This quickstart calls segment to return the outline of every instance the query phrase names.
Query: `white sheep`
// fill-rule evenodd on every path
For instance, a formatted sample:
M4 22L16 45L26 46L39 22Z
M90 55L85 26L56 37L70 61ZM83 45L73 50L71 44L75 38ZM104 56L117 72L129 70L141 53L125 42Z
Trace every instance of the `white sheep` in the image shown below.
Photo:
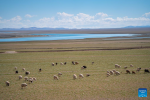
M61 61L60 65L64 65Z
M120 73L121 72L117 71L116 70L115 75L120 75Z
M116 70L115 69L112 70L115 74Z
M33 81L36 81L36 79L37 78L33 77Z
M59 79L58 76L55 75L53 76L54 80L58 80Z
M107 75L107 77L111 75L109 73L105 74Z
M56 64L52 63L52 67L53 66Z
M130 63L130 67L133 67L132 63L131 65Z
M77 79L77 75L75 73L73 76L73 79Z
M5 82L6 86L9 86L11 84L9 83L11 82L7 81Z
M17 67L15 67L15 70L17 70Z
M22 90L24 86L25 87L28 85L26 83L22 83L21 86Z
M83 74L79 74L79 78L84 78Z
M124 69L127 69L129 67L125 66Z
M119 65L117 64L115 64L115 68L118 68Z
M24 76L25 81L29 80L28 79L27 75L25 78Z
M28 81L30 82L28 83L32 83L33 82L33 78L31 76Z
M23 76L19 75L19 80L23 78L21 77Z
M112 71L110 71L110 75L113 75L115 73Z
M59 77L63 74L59 72L58 75Z
M25 68L22 68L22 71L25 71Z

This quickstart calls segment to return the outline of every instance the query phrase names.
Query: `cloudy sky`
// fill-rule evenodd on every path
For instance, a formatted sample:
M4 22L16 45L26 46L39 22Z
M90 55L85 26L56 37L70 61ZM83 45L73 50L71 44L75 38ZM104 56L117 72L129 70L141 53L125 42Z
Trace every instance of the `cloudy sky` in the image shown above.
M37 27L41 28L45 27L56 28L106 28L118 28L128 26L145 26L149 25L150 27L150 0L0 0L0 28L20 28Z

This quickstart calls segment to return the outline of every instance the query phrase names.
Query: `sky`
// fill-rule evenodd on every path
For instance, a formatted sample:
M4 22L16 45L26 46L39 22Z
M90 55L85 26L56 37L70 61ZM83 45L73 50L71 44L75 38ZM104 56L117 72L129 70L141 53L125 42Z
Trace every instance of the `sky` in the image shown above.
M69 29L76 28L78 29L83 28L119 28L129 26L150 26L150 0L0 0L0 28L27 28L31 27L46 28L44 27L51 28L71 28Z

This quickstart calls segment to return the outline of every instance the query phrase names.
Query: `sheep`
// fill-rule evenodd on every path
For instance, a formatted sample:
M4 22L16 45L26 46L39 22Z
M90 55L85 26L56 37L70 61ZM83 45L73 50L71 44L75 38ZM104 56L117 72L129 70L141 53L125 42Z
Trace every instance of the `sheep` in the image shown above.
M40 68L39 71L40 72L43 70Z
M126 70L126 74L128 74L129 73L130 75L130 71L128 70Z
M7 81L5 82L6 86L9 86L11 84L9 83L11 82Z
M116 70L115 75L120 75L120 73L121 72L117 71Z
M56 64L52 63L52 67L53 66Z
M72 61L72 64L75 65L75 63L76 62Z
M18 74L18 71L15 71L16 74Z
M77 79L77 75L75 74L73 74L73 78L74 80Z
M54 63L57 65L59 63Z
M17 67L13 68L16 70L17 70Z
M132 74L136 74L135 71L132 71Z
M130 63L130 67L133 67L132 63L131 65Z
M33 77L33 81L36 81L36 79L37 78Z
M117 64L115 64L115 68L121 68L121 66Z
M75 62L76 65L80 63L76 62Z
M29 80L28 79L27 75L25 78L24 76L25 81Z
M86 74L86 77L89 77L90 75L91 74Z
M142 68L137 68L136 72L137 71L138 73L141 69Z
M144 69L144 73L150 73L150 71L148 69Z
M110 73L108 70L107 73Z
M33 78L31 76L28 81L30 82L28 83L32 83L33 82Z
M86 66L82 66L81 69L86 69L87 67Z
M84 78L83 74L79 74L79 78Z
M21 86L22 90L24 86L25 87L28 85L26 83L22 83Z
M66 63L68 62L64 62L64 65L68 64Z
M61 61L60 65L64 65Z
M95 62L92 62L92 66L94 63Z
M58 76L55 75L53 76L54 80L58 80L59 79Z
M59 72L58 74L58 78L59 77L63 74Z
M107 77L111 75L109 73L105 74L107 75Z
M125 66L124 69L127 69L129 67Z
M110 75L113 75L115 73L112 71L110 71Z
M29 75L30 73L31 72L27 71L26 70L25 75Z
M115 74L116 70L115 69L112 70Z
M19 75L19 80L23 78L21 77L23 76Z
M22 68L22 71L25 71L25 68Z

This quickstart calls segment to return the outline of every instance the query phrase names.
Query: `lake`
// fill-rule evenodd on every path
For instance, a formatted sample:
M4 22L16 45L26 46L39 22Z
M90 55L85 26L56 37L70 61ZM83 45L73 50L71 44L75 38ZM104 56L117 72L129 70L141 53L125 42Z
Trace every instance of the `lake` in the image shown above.
M72 33L68 34L59 34L53 33L51 34L32 34L30 34L35 36L35 37L26 37L14 38L10 38L0 39L0 42L14 42L29 41L39 41L54 40L66 40L75 39L79 39L94 38L101 38L116 37L130 37L135 35L133 34L70 34ZM39 36L38 37L36 37L37 35ZM40 37L39 35L41 35Z

